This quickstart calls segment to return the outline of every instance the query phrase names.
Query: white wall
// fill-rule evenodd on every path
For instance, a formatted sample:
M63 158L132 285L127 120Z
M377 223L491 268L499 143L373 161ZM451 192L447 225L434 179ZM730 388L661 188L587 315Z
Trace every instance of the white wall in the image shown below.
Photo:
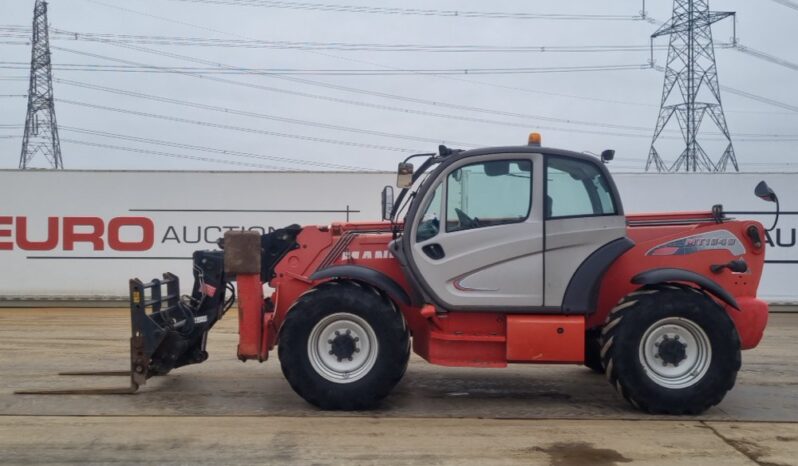
M291 224L326 224L347 219L347 206L350 220L370 220L379 218L379 194L383 185L394 183L395 175L386 173L284 173L178 172L0 171L0 245L12 243L12 250L0 250L0 297L102 297L127 295L127 279L134 276L150 280L165 271L172 271L190 282L190 255L196 249L214 248L202 238L196 245L198 231L213 242L224 228L277 228ZM794 212L781 218L778 233L781 245L769 249L767 260L794 260L797 264L768 264L760 291L761 296L776 301L798 301L798 290L791 277L798 274L798 251L795 238L798 224L798 174L655 175L651 174L619 174L615 176L627 211L706 210L721 202L727 210L769 212L774 206L753 197L753 187L764 178L780 195L783 210ZM103 232L101 245L77 242L73 251L66 251L63 225L75 217L99 218L104 229L124 221L113 218L145 217L153 221L153 246L142 252L113 250L108 231ZM17 217L26 217L28 225L28 241L45 241L48 236L48 217L59 218L58 242L50 251L25 251L18 246ZM119 240L124 243L136 243L142 239L140 227L122 227ZM773 215L763 214L754 217L769 226ZM75 233L87 233L93 227L75 227ZM9 229L11 237L1 236Z

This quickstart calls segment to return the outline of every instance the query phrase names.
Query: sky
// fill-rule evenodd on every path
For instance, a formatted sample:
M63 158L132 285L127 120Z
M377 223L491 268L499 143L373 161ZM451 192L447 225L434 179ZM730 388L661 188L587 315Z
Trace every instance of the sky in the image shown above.
M662 93L663 73L647 66L649 37L671 14L672 1L647 1L648 21L633 18L641 14L641 1L570 0L566 2L505 0L485 1L458 0L406 1L318 0L276 1L255 0L52 0L49 5L55 102L65 169L129 170L391 170L411 152L435 152L439 143L458 148L525 144L529 131L542 132L544 146L597 153L609 148L616 149L615 172L644 170ZM776 101L777 106L724 91L722 98L741 171L796 171L795 151L798 146L798 88L795 84L798 54L794 47L798 10L775 1L715 0L712 9L737 12L737 35L742 45L788 62L784 67L731 48L716 48L720 86ZM23 38L0 38L0 170L18 167L25 114L30 45ZM0 27L31 25L34 0L0 0ZM373 8L512 13L507 17L374 13ZM674 124L657 149L668 164L682 151ZM705 148L714 161L724 152L711 121L705 120ZM133 43L120 35L178 37L180 43ZM632 46L630 51L562 52L557 47ZM731 19L713 26L716 43L729 43L733 33ZM667 38L659 38L654 57L657 65L665 65ZM480 46L478 51L444 52L429 46ZM486 52L484 46L523 48L527 50ZM420 74L418 70L456 70L457 74ZM489 69L513 70L512 74L474 74ZM49 166L40 155L31 162L34 167ZM608 15L613 18L585 20L583 15ZM276 42L290 42L292 48L274 48ZM555 47L544 52L529 50L534 47ZM556 19L549 15L583 16Z

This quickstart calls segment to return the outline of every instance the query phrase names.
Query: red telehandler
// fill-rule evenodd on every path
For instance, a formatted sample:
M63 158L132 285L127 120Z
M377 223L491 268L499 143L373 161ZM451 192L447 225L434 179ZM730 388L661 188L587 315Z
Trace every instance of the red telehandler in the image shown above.
M407 159L399 166L398 185L403 189L394 203L392 187L383 190L383 221L283 228L266 234L229 232L220 244L222 251L197 251L194 255L194 286L190 296L180 297L178 278L170 274L147 283L131 279L130 296L132 318L131 393L150 377L207 359L205 347L208 332L234 302L236 281L239 318L238 359L265 361L276 346L284 377L302 398L323 409L368 409L387 396L405 372L411 350L431 363L445 366L504 367L511 363L583 364L605 374L612 387L635 407L652 413L697 414L719 403L733 386L741 363L741 350L753 348L760 342L768 319L768 305L755 296L764 265L766 232L760 222L727 218L719 204L710 211L625 215L615 184L605 165L614 155L606 150L600 158L539 146L539 135L533 134L529 145L460 151L440 147L439 153L414 156L426 158L416 171ZM776 194L763 181L755 190L757 197L777 202ZM266 283L274 292L264 297Z

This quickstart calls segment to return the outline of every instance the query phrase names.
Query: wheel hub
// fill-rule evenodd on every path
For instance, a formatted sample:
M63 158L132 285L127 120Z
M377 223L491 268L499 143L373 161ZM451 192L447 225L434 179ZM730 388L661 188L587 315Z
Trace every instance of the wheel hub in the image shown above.
M352 361L355 353L360 351L357 345L360 337L353 337L350 330L346 330L343 334L337 330L335 333L335 338L328 340L328 343L331 347L329 354L335 356L338 362L345 360Z
M665 334L660 342L659 341L657 356L662 360L662 364L666 365L670 364L676 367L687 358L687 344L681 342L678 335L677 335L672 338Z
M361 317L350 313L342 312L329 315L320 320L314 327L309 335L307 348L309 361L314 370L325 379L337 383L352 383L366 376L375 365L379 349L376 333L369 323Z
M695 322L686 318L673 316L666 318L651 324L642 336L639 345L639 362L650 380L663 387L671 389L683 389L696 384L702 379L709 369L712 359L712 348L709 338L704 330Z

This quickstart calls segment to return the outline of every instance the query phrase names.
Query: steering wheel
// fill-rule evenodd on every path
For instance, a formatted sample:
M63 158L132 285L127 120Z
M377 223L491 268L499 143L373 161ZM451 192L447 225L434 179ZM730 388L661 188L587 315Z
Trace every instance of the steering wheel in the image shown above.
M477 219L473 219L460 209L455 207L455 212L457 215L459 223L463 226L463 229L468 229L477 228L480 226Z

